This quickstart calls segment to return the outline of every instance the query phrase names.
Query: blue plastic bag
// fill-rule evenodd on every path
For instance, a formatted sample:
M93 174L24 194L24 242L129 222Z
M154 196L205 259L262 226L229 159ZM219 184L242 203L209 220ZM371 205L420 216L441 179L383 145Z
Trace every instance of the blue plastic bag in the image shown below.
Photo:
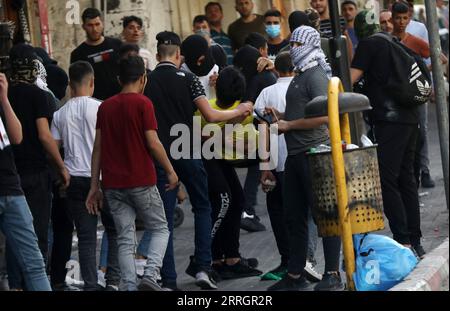
M408 248L403 246L387 236L372 234L358 235L354 235L354 246L356 250L356 271L353 276L357 291L384 291L388 290L401 282L404 278L410 274L417 264L418 260L412 251Z

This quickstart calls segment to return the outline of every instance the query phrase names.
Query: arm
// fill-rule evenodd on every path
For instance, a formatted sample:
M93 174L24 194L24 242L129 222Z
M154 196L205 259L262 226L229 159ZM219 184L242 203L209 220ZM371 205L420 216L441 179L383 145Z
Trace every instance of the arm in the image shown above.
M350 71L351 75L351 79L352 85L353 85L360 80L364 73L362 70L354 68L351 68Z
M86 207L89 213L93 215L97 215L102 207L103 201L103 196L101 190L100 180L100 176L101 168L100 170L101 148L101 131L97 130L92 154L91 165L91 184L89 193L86 200Z
M348 56L348 60L350 64L353 58L353 44L350 37L347 30L346 32L345 30L344 34L346 38L347 48Z
M51 134L47 118L40 118L36 120L36 124L38 132L39 140L42 144L45 150L49 155L51 159L57 167L60 175L62 177L63 185L66 189L68 186L70 181L70 177L68 172L64 165L64 163L62 159L57 145Z
M291 121L280 120L278 123L280 133L283 133L295 130L300 130L313 129L328 123L328 117L319 117L321 118L303 119L299 119Z
M229 111L219 111L212 109L206 97L202 96L195 100L194 102L201 113L205 119L208 123L212 123L225 122L239 117L248 116L252 112L253 108L250 103L243 103L239 105L236 109Z
M169 191L175 189L179 183L177 174L175 172L164 148L160 141L156 131L154 130L149 130L145 132L145 134L147 147L149 151L155 160L162 166L166 173L168 178L169 183L166 187L166 190Z
M0 104L3 110L5 116L6 126L6 130L11 143L17 145L21 143L23 138L22 131L22 127L20 122L14 112L11 106L7 96L8 84L6 77L3 73L0 73Z

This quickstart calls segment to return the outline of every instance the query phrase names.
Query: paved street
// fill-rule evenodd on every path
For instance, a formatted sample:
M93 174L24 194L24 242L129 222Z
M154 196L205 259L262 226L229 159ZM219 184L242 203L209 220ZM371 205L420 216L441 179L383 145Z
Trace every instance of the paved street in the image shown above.
M449 215L445 203L444 183L440 157L439 140L435 115L435 106L430 104L430 119L429 132L430 154L433 175L437 185L435 189L420 189L422 203L421 212L423 236L423 245L426 251L430 251L439 245L449 234ZM258 198L257 212L268 231L251 234L241 230L241 256L258 258L260 264L259 268L265 272L278 265L280 259L270 226L269 219L265 204L265 195L260 191ZM175 251L178 276L178 284L181 289L189 291L198 289L194 284L194 280L184 273L189 261L189 255L193 255L194 239L194 233L193 215L190 210L190 206L188 202L182 206L185 213L185 221L175 232ZM272 284L272 282L261 282L258 277L250 278L220 282L219 289L225 291L259 291L264 290ZM318 263L318 271L322 273L324 266L321 240L319 240L316 256ZM242 182L245 178L246 170L238 170ZM77 249L74 247L73 258L77 259ZM380 233L390 235L390 230L386 229Z

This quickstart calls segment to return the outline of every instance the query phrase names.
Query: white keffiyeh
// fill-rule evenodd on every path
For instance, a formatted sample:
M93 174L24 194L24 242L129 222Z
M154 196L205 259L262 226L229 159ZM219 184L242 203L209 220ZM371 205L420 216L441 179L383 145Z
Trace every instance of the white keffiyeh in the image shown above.
M321 48L321 41L319 32L313 28L308 26L301 26L295 30L292 34L290 42L296 42L301 44L301 46L295 47L291 47L290 51L295 70L299 72L303 72L317 65L322 67L331 79L332 71L330 65L326 61L326 57Z

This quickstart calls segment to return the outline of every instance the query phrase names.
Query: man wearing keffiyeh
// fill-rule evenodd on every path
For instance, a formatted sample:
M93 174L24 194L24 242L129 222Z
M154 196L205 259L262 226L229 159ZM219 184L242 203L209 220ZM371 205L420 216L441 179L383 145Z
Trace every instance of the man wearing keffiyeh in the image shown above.
M288 274L280 281L268 289L272 291L292 291L305 290L309 288L308 275L305 271L307 258L309 227L308 220L310 216L312 204L312 184L309 163L306 154L313 148L329 143L329 135L327 125L328 117L305 119L305 108L308 102L319 96L327 96L329 79L331 75L331 69L320 46L321 42L319 33L314 28L307 26L301 26L293 31L291 38L291 56L297 74L291 82L286 95L286 110L284 114L271 110L279 119L278 126L279 132L284 133L288 151L288 156L285 166L283 197L283 203L287 221L287 227L289 235L289 251ZM341 243L339 236L338 238L326 238L322 239L325 261L325 272L320 282L315 287L315 291L338 291L344 289L339 270L339 262Z
M321 41L319 32L313 28L308 26L302 26L293 31L290 41L291 43L291 57L295 66L295 72L303 72L315 66L320 65L330 79L332 74L330 65L326 61L326 57L321 48Z

